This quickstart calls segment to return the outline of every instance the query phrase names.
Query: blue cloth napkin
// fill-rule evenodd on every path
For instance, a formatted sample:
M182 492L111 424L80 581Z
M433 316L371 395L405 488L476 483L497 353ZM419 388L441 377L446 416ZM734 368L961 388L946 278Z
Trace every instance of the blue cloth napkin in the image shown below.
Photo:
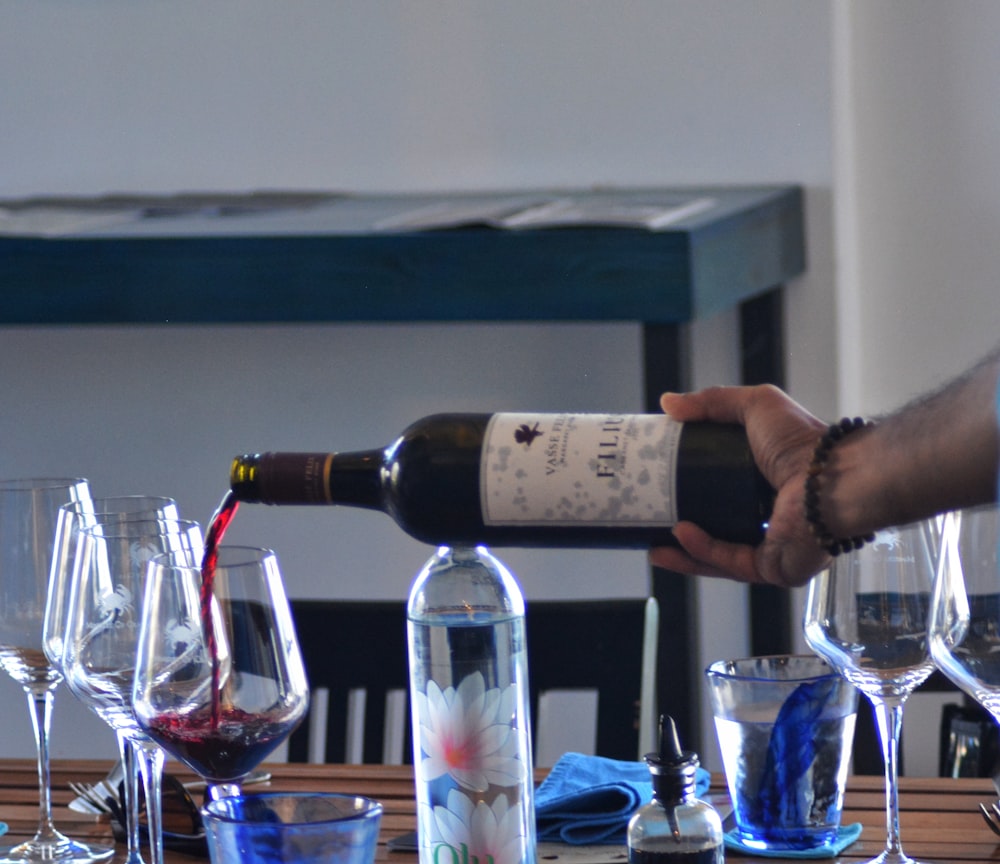
M0 822L0 835L5 834L8 829L8 827L6 823L4 823Z
M562 756L535 792L535 806L538 841L561 842L574 845L611 844L625 844L628 821L636 810L652 799L652 784L646 762L631 762L568 752ZM708 790L710 778L708 772L699 768L696 780L696 794L703 794Z
M738 837L735 829L724 835L724 842L726 849L748 855L766 857L809 859L819 859L836 857L859 838L862 831L861 822L839 827L837 839L823 845L801 850L778 849L770 850L747 846Z

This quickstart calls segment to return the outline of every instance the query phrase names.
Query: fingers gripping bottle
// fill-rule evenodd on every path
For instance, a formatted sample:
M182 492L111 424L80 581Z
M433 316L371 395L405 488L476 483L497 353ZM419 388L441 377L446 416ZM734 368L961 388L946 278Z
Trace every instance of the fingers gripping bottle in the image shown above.
M416 577L408 602L408 639L420 864L536 864L533 788L523 597L514 576L482 546L475 548L440 547Z

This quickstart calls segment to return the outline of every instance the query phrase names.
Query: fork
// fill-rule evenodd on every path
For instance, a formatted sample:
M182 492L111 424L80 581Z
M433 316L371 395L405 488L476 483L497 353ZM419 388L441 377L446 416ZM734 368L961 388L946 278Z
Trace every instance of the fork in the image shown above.
M70 781L68 785L70 789L77 797L78 801L86 805L96 813L109 815L113 812L108 802L103 784L92 784Z
M69 782L68 787L78 797L70 804L86 807L88 811L97 814L115 815L115 810L108 801L119 802L117 786L122 777L120 763L111 769L107 777L95 783ZM255 770L248 775L240 785L243 786L266 782L271 779L271 774L264 770ZM206 788L207 783L197 780L183 784L190 791Z
M76 801L71 802L71 807L77 803L81 803L103 814L113 814L113 809L108 803L109 798L117 802L118 795L118 785L123 778L124 774L120 760L116 761L105 777L95 783L69 783L69 788L78 796Z
M994 802L990 806L980 802L979 808L984 820L993 832L1000 837L1000 802Z
M979 804L979 808L982 815L987 824L996 835L1000 836L1000 799L989 805L982 803ZM1000 795L1000 773L993 775L992 780L995 791Z

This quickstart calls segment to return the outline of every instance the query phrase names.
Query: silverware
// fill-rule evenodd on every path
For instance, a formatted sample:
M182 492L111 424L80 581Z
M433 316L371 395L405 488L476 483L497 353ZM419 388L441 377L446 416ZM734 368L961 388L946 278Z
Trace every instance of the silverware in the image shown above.
M114 763L106 777L92 784L82 783L68 783L69 787L78 797L69 803L69 808L80 812L104 814L110 814L114 811L107 802L109 798L117 802L119 784L123 778L124 774L120 761Z
M993 802L990 806L980 802L979 808L984 820L995 835L1000 836L1000 802Z
M982 803L979 804L980 811L984 819L994 834L1000 836L1000 799L989 805ZM994 789L1000 796L1000 774L996 774L992 778Z
M118 788L123 776L122 766L118 762L103 779L91 784L71 781L68 785L77 797L69 803L69 809L94 815L105 814L113 814L113 808L107 801L118 802ZM271 778L271 774L263 770L254 770L239 785L244 786L268 782ZM204 790L207 785L204 781L196 780L183 784L189 791Z
M97 815L110 815L113 811L107 802L107 798L100 784L92 784L73 782L69 782L68 787L78 796L69 805L71 809L81 812L91 813Z

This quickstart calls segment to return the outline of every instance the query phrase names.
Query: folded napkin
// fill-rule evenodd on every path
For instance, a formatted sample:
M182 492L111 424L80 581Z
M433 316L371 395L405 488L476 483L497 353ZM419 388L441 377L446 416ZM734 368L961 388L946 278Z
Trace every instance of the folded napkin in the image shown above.
M724 835L724 842L727 849L747 855L766 857L812 859L832 858L841 854L844 850L858 839L862 831L861 822L839 827L837 838L820 846L797 850L783 849L762 849L745 845L739 838L735 829Z
M538 841L559 842L576 845L607 844L625 844L628 821L637 809L652 800L652 786L646 762L631 762L568 752L562 756L535 792L535 806ZM709 785L709 773L699 768L696 780L696 794L704 794Z
M7 824L0 822L0 835L5 834L8 829L8 828Z

